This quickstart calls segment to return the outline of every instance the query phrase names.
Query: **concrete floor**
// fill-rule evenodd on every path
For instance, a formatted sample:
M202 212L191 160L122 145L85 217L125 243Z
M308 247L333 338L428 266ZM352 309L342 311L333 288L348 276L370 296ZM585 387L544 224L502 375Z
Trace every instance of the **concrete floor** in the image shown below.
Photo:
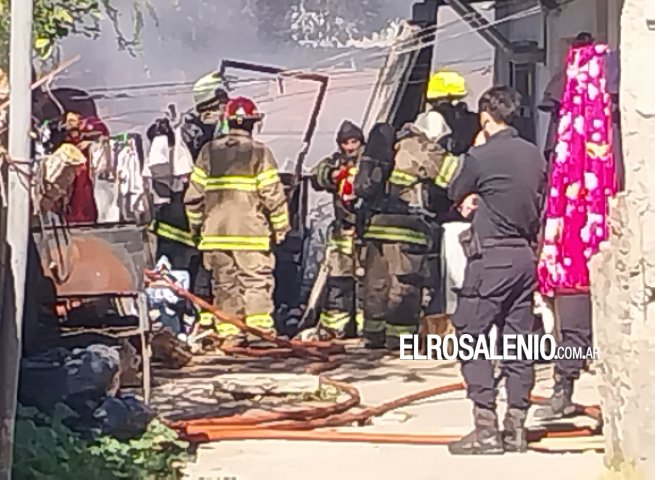
M188 467L187 478L201 480L325 480L337 478L359 480L384 480L398 478L417 480L475 479L496 480L530 479L535 480L598 480L603 471L602 454L590 452L571 454L530 452L525 454L509 454L502 456L452 457L444 446L418 446L381 444L312 442L306 441L246 440L210 443L200 447L195 462ZM360 389L363 405L375 405L417 391L459 380L459 368L455 363L424 361L401 361L394 359L375 360L365 371L343 368L331 374L332 378L346 380ZM373 425L340 430L426 434L464 434L470 429L472 418L470 405L461 391L409 405L373 420ZM593 404L598 402L594 376L586 373L577 386L576 401L583 404ZM550 368L540 366L535 394L548 396L552 385ZM590 424L586 418L574 419L575 424ZM505 393L500 390L501 405Z

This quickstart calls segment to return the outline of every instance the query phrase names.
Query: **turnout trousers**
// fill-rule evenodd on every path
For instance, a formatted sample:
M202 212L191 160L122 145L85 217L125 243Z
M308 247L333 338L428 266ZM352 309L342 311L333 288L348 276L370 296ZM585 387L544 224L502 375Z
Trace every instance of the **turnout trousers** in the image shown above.
M560 332L560 340L558 347L571 347L585 351L592 345L592 322L591 318L592 310L591 299L588 293L578 294L559 294L555 296L555 313L558 318L558 324ZM555 374L569 380L577 380L585 366L586 359L558 359L555 363Z
M227 313L243 318L248 326L265 330L274 330L273 314L274 310L273 296L275 284L274 276L275 258L273 252L253 251L234 251L203 251L203 262L205 267L212 275L213 304L219 309ZM240 334L238 328L232 325L219 322L216 327L218 335L222 337L235 336Z
M480 254L468 260L461 289L457 289L458 301L452 320L458 336L470 334L476 342L480 336L488 337L494 323L498 328L499 342L507 334L523 335L532 334L537 331L537 321L532 311L533 293L537 285L535 254L526 241L524 247L520 243L500 243L493 246L483 246ZM496 410L496 393L493 366L490 359L475 358L470 360L460 360L468 397L479 409ZM533 360L503 360L502 369L506 384L508 407L525 411L529 406L529 395L534 385Z
M399 348L401 335L417 334L422 308L422 294L426 280L424 272L428 268L425 264L426 255L414 253L412 247L406 244L385 242L371 240L365 242L364 253L363 306L364 312L364 337L375 344L386 343L388 347Z
M330 273L328 278L322 303L319 321L320 326L340 338L354 334L361 336L363 329L363 318L361 294L357 294L355 300L355 288L361 293L360 279L356 276L356 270L360 263L355 255L354 240L355 233L354 229L335 229L332 237L328 241L327 259ZM353 308L353 301L357 302L356 308Z

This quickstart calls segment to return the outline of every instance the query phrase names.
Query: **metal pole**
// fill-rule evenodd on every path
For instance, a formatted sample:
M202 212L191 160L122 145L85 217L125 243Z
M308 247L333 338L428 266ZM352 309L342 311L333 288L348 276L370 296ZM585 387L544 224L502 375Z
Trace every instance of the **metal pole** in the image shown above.
M10 161L15 162L9 169L8 177L7 246L10 261L3 294L3 309L0 326L0 383L2 390L0 397L0 480L11 479L15 417L17 402L17 391L22 339L22 327L30 219L31 145L30 135L32 98L31 93L33 0L11 0L10 73L9 152Z

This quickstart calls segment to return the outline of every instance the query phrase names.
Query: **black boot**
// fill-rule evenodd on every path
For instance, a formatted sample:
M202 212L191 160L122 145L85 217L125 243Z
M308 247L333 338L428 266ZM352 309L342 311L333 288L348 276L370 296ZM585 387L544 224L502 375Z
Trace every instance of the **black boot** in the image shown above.
M399 337L391 336L387 336L385 340L385 348L391 352L395 353L400 352L401 348L400 343L400 339Z
M553 395L550 399L548 405L535 411L535 418L547 420L553 420L567 417L574 416L576 412L576 408L572 401L573 389L573 379L563 377L559 375L556 375Z
M385 349L386 347L385 343L386 339L385 331L381 332L364 332L364 346L366 349L375 350Z
M500 454L504 453L503 446L500 433L498 429L498 420L495 411L481 408L475 407L474 411L475 421L475 429L470 433L459 440L452 442L448 445L449 452L454 455L471 455L494 454Z
M528 447L527 438L527 431L525 428L525 423L527 415L526 411L521 409L509 408L506 414L503 424L503 445L505 452L526 452Z

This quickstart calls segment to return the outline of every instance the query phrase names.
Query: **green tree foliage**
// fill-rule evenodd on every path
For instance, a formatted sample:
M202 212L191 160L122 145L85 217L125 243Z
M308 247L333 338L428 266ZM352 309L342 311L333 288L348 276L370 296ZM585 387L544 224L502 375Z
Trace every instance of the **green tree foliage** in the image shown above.
M139 36L144 25L144 18L147 13L156 21L155 13L150 0L133 0L131 12L122 12L109 0L34 0L34 44L36 55L43 60L52 59L57 53L57 46L61 40L71 35L83 35L90 38L96 38L100 32L101 21L104 17L110 21L115 31L118 48L133 54L139 49ZM10 0L0 0L0 68L5 69L8 63L10 28ZM121 14L130 14L132 19L132 31L127 33L122 30L119 20Z
M187 454L188 444L179 440L177 434L157 420L153 421L142 436L127 442L121 442L111 437L101 437L93 441L84 440L67 428L64 423L67 418L75 415L69 408L59 404L51 418L32 408L20 408L17 416L13 474L13 478L17 480L74 479L111 480L123 479L130 480L177 480L181 478L181 470L188 458Z
M250 15L255 20L259 36L268 39L287 41L316 42L327 44L344 41L353 36L365 34L385 26L385 20L378 14L384 0L361 0L357 1L345 0L247 0L244 12Z

